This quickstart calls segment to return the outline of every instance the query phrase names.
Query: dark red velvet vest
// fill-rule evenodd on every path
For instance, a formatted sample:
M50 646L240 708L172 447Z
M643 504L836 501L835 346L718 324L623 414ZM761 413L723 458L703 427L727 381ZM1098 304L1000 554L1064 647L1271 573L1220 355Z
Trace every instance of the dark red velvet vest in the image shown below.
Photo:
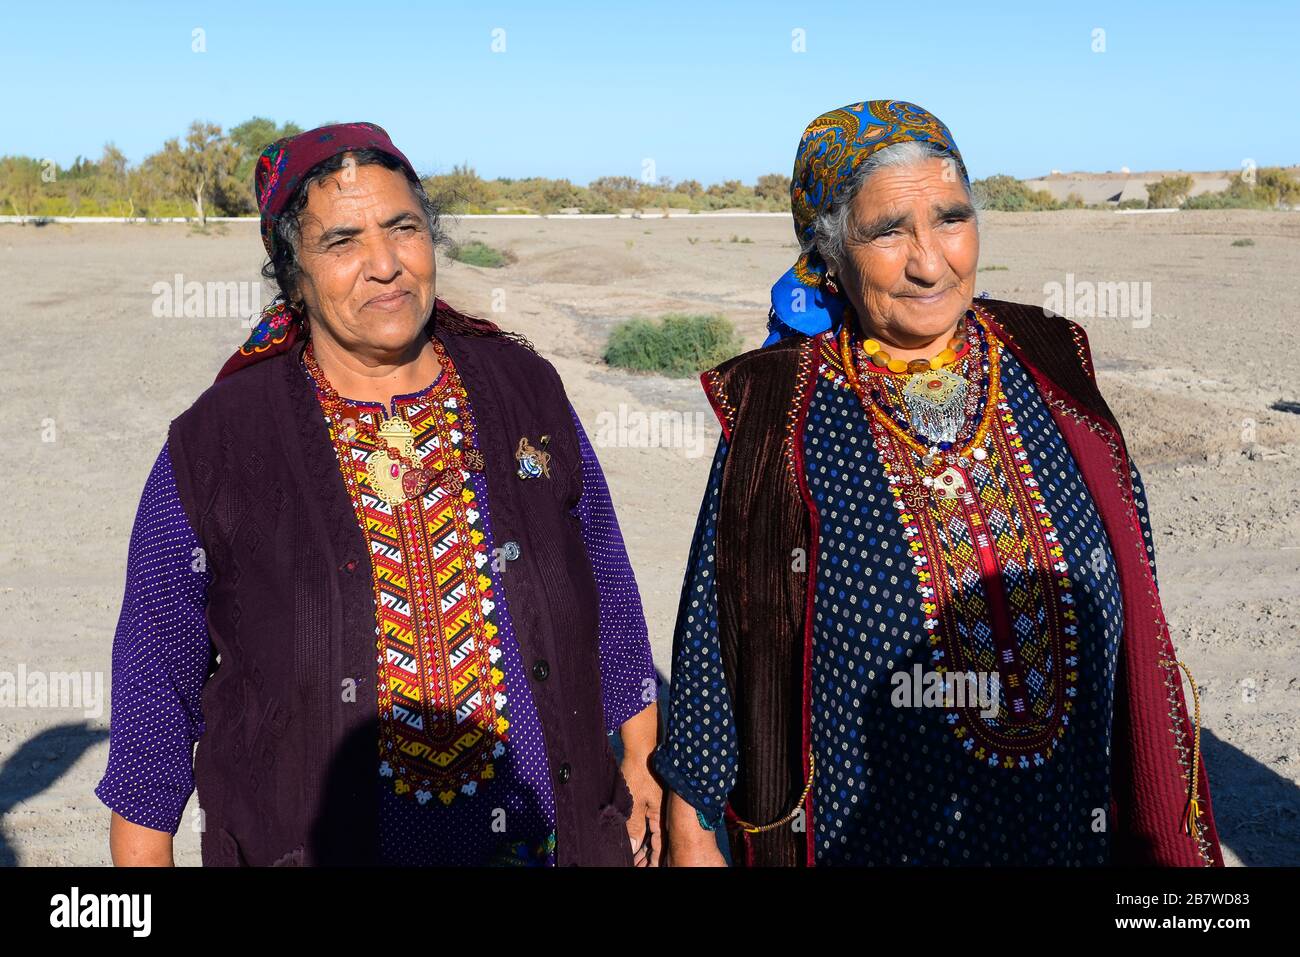
M802 831L786 825L758 833L743 830L740 821L764 826L794 811L807 780L810 744L811 619L819 520L804 479L800 440L815 375L810 339L796 337L729 360L700 377L729 443L722 483L717 538L717 583L723 664L735 713L740 752L737 781L725 815L735 863L742 865L806 865L812 858L812 794L805 800ZM1029 370L1073 454L1111 541L1121 585L1125 621L1116 686L1112 758L1113 863L1185 866L1222 865L1203 760L1197 760L1197 789L1202 815L1199 839L1184 832L1181 821L1191 793L1193 735L1175 656L1140 529L1127 452L1118 425L1097 388L1086 336L1080 325L1030 306L981 298L978 302L994 317L993 331ZM806 569L795 571L795 549L807 557ZM796 468L787 466L788 453L796 457Z
M378 862L376 613L369 558L314 389L299 364L301 341L286 352L243 369L212 386L170 425L169 446L180 496L213 572L208 609L209 634L221 663L202 691L205 726L194 761L197 792L205 820L201 854L205 865L365 864ZM604 731L599 674L598 594L573 507L581 493L581 456L564 389L551 364L510 340L450 334L432 321L429 327L445 345L467 388L485 461L494 537L520 545L504 576L516 635L543 730L555 794L558 864L629 865L631 861L626 825L632 803ZM548 434L551 478L519 479L514 452L522 436L536 443Z

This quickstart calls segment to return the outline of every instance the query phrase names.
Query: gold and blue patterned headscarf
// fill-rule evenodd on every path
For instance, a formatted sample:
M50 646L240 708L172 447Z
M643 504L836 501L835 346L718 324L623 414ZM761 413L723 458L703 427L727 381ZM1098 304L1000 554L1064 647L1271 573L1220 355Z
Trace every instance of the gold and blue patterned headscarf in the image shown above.
M797 238L802 244L813 239L815 217L842 198L851 173L872 153L900 142L917 141L932 144L953 158L964 183L970 185L967 170L949 130L937 117L915 104L894 100L874 100L856 103L824 113L808 124L798 147L791 181L791 204ZM827 266L815 249L799 256L794 265L773 285L768 326L770 333L764 347L790 335L815 335L838 326L847 302L842 293L833 296L823 285Z

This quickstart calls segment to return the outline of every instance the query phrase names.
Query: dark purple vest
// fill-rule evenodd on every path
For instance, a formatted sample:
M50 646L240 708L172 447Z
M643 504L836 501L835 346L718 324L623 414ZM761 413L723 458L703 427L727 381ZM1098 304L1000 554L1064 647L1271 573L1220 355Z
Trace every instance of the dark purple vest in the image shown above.
M356 518L314 389L299 363L303 342L286 352L248 367L212 386L170 424L169 447L181 501L204 547L212 577L208 608L209 635L221 662L201 693L205 730L197 747L194 778L204 818L203 865L378 864L376 609L366 542ZM508 562L503 577L522 658L542 725L555 795L558 864L630 865L626 824L632 803L604 731L599 673L598 596L579 521L570 510L581 494L581 457L565 391L549 362L509 340L452 334L431 322L459 371L469 395L485 462L495 543L518 542L520 556ZM514 453L521 436L536 444L549 434L550 478L520 480Z

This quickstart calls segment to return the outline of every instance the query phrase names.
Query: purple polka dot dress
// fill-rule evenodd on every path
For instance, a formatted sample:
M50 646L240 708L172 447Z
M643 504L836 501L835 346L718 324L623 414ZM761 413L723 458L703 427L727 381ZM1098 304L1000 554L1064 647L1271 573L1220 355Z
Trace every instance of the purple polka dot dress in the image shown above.
M166 443L145 484L130 542L125 593L112 651L112 714L108 766L94 792L104 803L130 822L176 834L194 789L193 748L205 730L199 695L214 664L204 618L211 575L203 564L204 553L179 500ZM500 739L485 742L486 773L467 775L458 788L420 788L417 769L402 768L414 783L406 788L395 766L377 753L375 783L380 792L380 857L387 864L424 866L506 864L555 864L555 810L541 723L532 699L510 616L507 590L491 557L496 554L485 475L474 472L454 503L463 539L479 542L477 552L466 551L466 568L492 642L477 638L490 679L483 677ZM571 411L581 447L584 491L576 510L598 587L600 607L600 669L606 730L611 733L657 698L657 679L638 590L602 471L576 413ZM444 374L423 390L394 398L392 410L415 423L446 419L461 427L429 429L430 456L461 442L472 415L463 390L449 393L447 379L456 375L444 365ZM453 511L431 491L420 503L420 515L433 522ZM339 452L345 481L356 481L347 469L365 461L355 445ZM378 687L395 687L382 670L392 653L376 657ZM358 416L379 414L379 403L352 403ZM330 429L337 447L355 441ZM382 551L391 558L398 545L389 542Z

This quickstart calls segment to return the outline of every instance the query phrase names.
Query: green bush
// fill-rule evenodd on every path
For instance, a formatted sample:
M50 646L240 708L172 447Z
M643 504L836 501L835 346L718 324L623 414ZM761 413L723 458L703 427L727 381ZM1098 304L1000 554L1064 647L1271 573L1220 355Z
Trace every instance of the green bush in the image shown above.
M1295 179L1288 170L1277 167L1266 167L1258 170L1254 189L1255 193L1264 196L1273 206L1293 206L1300 203L1300 182Z
M728 320L720 315L666 314L658 320L632 319L615 328L610 336L603 358L609 365L629 370L655 372L675 377L686 377L697 374L725 360L740 351L739 337Z
M1250 187L1242 188L1235 183L1227 189L1219 192L1204 193L1187 199L1182 208L1189 210L1244 209L1269 209L1273 205L1264 197L1257 195Z
M1300 203L1300 185L1287 170L1275 167L1265 167L1256 171L1253 183L1245 181L1240 175L1234 178L1227 189L1219 192L1202 194L1188 199L1184 205L1184 209L1226 209L1235 208L1258 209L1271 209Z
M1219 192L1202 194L1188 199L1182 208L1189 210L1248 209L1269 209L1272 205L1262 198L1249 194L1235 193L1229 190Z
M479 241L473 241L457 245L450 254L452 259L470 265L487 268L499 268L514 260L513 256L507 252L503 252Z
M1181 206L1186 200L1194 186L1192 177L1185 175L1162 177L1159 181L1147 185L1148 201L1148 208L1159 209L1176 208Z
M1008 175L1000 174L974 181L971 185L976 200L984 209L1015 212L1026 211L1054 210L1062 207L1046 190L1031 190L1022 182Z

